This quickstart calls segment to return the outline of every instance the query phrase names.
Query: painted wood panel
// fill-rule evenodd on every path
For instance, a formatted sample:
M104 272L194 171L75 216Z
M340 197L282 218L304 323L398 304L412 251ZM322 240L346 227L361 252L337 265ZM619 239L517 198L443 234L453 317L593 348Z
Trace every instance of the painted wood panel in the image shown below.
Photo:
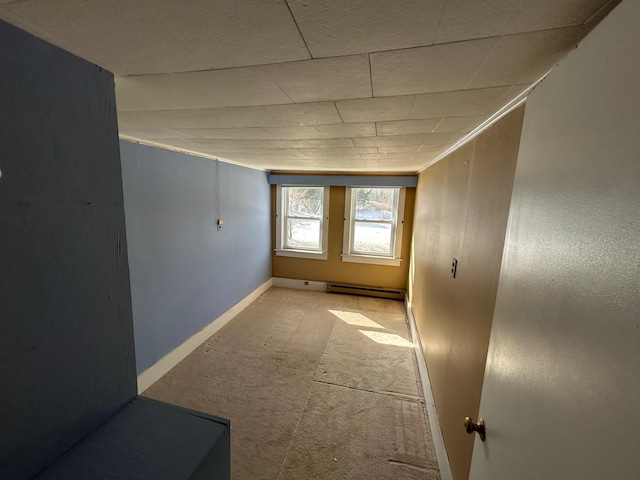
M417 193L412 256L409 283L410 300L426 359L437 409L454 480L462 480L468 478L474 439L463 430L464 416L477 417L501 262L524 108L521 107L456 151L420 174ZM450 272L453 258L458 260L455 279Z

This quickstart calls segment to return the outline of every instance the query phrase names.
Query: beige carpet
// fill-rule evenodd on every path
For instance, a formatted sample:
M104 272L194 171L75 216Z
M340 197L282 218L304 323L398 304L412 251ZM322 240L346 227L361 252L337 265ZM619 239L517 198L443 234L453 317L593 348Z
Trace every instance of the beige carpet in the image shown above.
M146 396L232 419L232 480L381 479L440 479L422 396L402 302L361 297L272 288L144 393Z

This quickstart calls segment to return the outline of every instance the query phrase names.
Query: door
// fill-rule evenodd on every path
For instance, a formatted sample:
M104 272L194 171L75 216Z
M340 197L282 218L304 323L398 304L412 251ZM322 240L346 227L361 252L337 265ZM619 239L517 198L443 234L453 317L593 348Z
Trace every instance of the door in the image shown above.
M620 4L531 94L527 103L481 401L480 412L486 423L486 442L475 439L470 479L477 480L640 479L640 162L637 157L640 150L640 97L635 90L640 83L637 55L640 39L635 19L640 18L640 2L627 1Z

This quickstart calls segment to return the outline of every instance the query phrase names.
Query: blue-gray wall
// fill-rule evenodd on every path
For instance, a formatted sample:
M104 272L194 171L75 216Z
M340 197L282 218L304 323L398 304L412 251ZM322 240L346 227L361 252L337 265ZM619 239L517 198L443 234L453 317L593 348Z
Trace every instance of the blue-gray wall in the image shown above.
M104 70L0 21L0 230L0 479L28 479L89 433L136 394L136 382L129 278L113 76Z
M271 277L270 192L266 173L221 162L129 142L121 141L121 148L135 337L137 369L140 373L211 322ZM218 168L220 176L220 194L223 229L218 231L216 225L218 217Z

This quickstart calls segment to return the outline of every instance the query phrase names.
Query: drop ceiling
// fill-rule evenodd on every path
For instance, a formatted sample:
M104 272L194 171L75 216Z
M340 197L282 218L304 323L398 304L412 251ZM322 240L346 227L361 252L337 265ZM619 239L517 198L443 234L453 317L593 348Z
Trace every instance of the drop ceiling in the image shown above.
M525 91L575 46L619 0L229 0L0 0L0 18L115 73L120 137L262 169L275 170L417 172Z

